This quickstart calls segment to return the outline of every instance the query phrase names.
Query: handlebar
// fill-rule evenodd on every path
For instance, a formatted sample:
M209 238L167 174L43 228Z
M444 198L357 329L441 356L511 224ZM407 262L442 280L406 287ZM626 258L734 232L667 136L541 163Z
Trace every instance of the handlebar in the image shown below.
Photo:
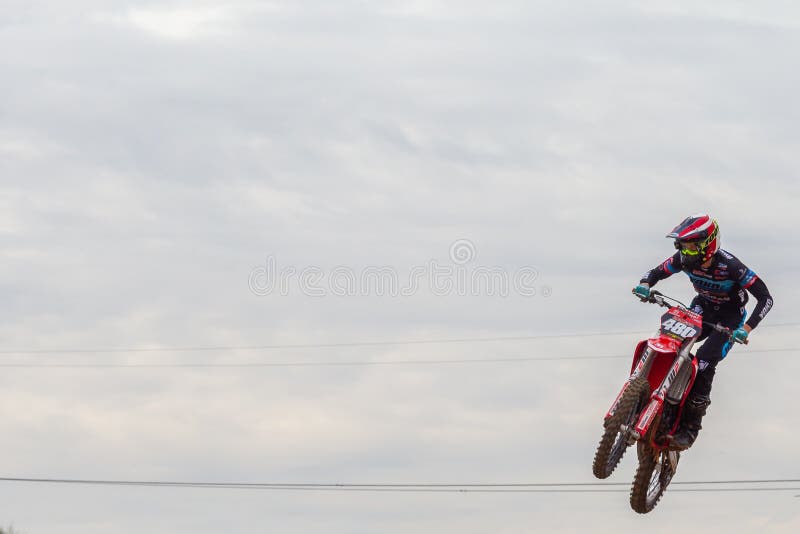
M665 300L669 300L679 305L683 310L689 310L688 306L687 306L680 301L674 298L665 295L656 290L652 290L648 298L643 298L637 295L637 297L643 302L647 302L656 304L662 307L672 307L671 305L665 302Z
M673 307L664 300L669 300L676 304L683 309L689 311L688 307L680 301L676 299L663 294L656 290L652 290L647 298L636 295L642 302L646 302L656 304L662 307ZM727 335L729 339L733 339L733 331L729 328L724 326L719 323L712 323L703 321L702 325L710 327L716 331ZM744 341L734 340L739 343L748 344L748 340L746 338Z

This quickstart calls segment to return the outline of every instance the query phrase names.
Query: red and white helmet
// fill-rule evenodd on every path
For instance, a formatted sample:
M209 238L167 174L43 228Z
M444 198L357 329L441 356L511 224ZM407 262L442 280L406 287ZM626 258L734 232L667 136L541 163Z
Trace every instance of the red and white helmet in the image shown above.
M719 227L718 223L707 214L698 214L686 218L665 237L675 239L675 248L681 250L681 243L693 242L697 243L699 253L698 258L702 257L700 264L708 261L720 248Z

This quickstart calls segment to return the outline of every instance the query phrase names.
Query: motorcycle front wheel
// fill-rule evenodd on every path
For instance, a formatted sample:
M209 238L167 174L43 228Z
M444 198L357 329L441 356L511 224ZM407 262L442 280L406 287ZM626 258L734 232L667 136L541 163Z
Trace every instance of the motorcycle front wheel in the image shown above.
M604 479L610 476L621 460L628 445L628 433L625 429L632 427L638 419L639 415L648 402L650 394L650 388L648 380L644 377L638 377L630 383L620 399L615 412L604 422L605 430L597 449L593 464L593 474L600 479Z

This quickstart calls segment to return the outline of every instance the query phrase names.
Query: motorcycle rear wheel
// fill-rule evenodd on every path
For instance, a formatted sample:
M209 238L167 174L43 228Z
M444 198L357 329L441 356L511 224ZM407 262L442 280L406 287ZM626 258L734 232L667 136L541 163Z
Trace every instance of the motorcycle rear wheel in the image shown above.
M656 452L647 444L639 441L639 465L635 475L630 495L630 505L635 512L643 514L653 510L666 490L674 475L675 471L669 457L670 452L666 450ZM680 456L680 452L674 452L676 466Z
M621 398L613 415L604 422L605 430L597 449L593 464L593 474L600 479L604 479L611 475L621 460L628 445L628 434L621 428L624 426L630 428L635 424L641 412L647 405L650 394L650 386L648 380L644 377L638 377L628 385Z

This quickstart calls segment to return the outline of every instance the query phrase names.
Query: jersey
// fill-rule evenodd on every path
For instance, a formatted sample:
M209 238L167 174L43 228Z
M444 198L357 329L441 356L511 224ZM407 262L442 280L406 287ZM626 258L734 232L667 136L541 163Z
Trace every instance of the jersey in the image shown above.
M747 324L754 328L772 307L772 298L765 285L756 274L732 254L724 250L719 250L712 258L707 268L700 265L693 268L686 268L682 265L680 250L655 268L649 271L642 277L641 282L653 286L659 281L681 271L686 273L700 297L713 305L720 306L742 308L748 301L748 289L758 300L758 304Z

